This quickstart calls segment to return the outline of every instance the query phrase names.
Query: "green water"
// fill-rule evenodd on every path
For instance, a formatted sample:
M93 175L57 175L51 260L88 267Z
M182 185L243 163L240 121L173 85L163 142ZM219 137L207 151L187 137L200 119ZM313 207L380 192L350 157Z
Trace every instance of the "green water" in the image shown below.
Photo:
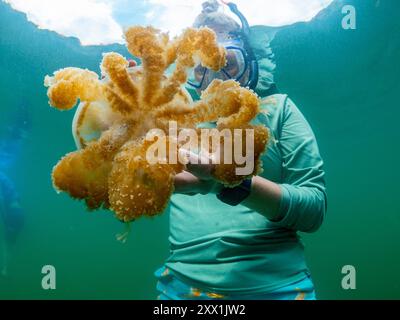
M397 98L400 88L400 21L398 17L400 3L395 0L355 0L351 1L337 1L310 23L304 23L285 28L276 37L272 45L276 55L277 64L276 81L281 91L289 94L301 109L313 127L326 163L329 203L328 216L321 230L311 235L304 235L307 255L319 298L324 299L400 299L400 212L398 183L400 176L397 166L400 161L399 127L400 105ZM168 217L164 216L149 220L140 220L132 226L132 233L127 244L123 245L115 240L115 235L123 230L123 226L108 212L87 213L83 204L72 200L64 194L57 195L52 188L50 177L51 169L61 156L75 149L70 129L73 112L61 113L48 107L43 77L62 67L70 66L85 67L97 71L102 51L117 51L128 54L122 46L98 47L81 47L76 39L62 37L54 33L38 29L27 21L24 15L13 11L7 5L0 1L0 125L6 125L7 118L20 103L27 101L32 111L32 128L16 168L8 174L16 182L26 213L26 223L13 253L8 277L0 279L0 299L34 298L43 299L151 299L156 297L154 271L168 255ZM352 3L357 9L357 30L345 30L341 28L341 6ZM41 287L41 267L48 264L55 265L57 272L57 290L44 291ZM348 291L341 289L341 268L345 265L355 265L357 272L357 289Z

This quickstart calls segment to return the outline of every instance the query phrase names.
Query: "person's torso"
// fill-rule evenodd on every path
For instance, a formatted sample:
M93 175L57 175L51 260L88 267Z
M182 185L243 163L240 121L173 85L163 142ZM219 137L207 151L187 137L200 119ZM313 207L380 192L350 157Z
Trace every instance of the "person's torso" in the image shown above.
M218 200L214 194L190 196L175 194L172 198L169 206L171 254L167 262L168 266L186 281L191 282L195 285L213 288L219 291L255 292L277 288L286 282L295 281L305 276L306 268L303 253L303 247L296 232L278 227L264 216L241 205L235 207L227 205ZM263 124L270 130L270 138L266 152L262 155L263 171L260 176L277 183L282 183L282 159L279 147L279 138L282 121L282 112L287 96L283 95L274 95L262 100L261 111L252 124Z

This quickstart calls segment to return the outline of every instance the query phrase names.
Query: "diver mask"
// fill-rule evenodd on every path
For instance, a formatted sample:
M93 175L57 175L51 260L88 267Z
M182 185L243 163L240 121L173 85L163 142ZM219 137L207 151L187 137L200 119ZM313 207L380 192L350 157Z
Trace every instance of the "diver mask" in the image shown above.
M200 64L194 67L189 76L188 84L197 89L204 89L215 79L228 80L232 79L239 82L243 86L247 86L249 79L249 58L242 41L239 38L222 40L218 43L226 48L226 58L227 62L226 66L217 72L214 71L205 67Z

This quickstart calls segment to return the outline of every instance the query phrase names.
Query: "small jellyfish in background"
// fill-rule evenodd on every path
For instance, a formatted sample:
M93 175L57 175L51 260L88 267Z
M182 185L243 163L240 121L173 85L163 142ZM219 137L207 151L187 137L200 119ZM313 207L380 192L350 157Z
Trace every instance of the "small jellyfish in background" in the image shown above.
M30 126L30 119L28 111L28 104L24 102L19 105L11 120L7 121L5 125L0 128L0 221L3 225L2 255L1 259L0 272L2 276L7 276L11 250L15 244L24 224L25 214L21 206L19 194L9 173L16 171L16 163L28 134Z

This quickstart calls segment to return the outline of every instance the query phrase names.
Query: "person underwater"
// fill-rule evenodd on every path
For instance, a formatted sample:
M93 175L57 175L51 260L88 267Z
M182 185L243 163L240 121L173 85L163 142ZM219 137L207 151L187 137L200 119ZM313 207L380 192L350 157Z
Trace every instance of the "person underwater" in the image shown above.
M1 136L0 145L0 220L3 224L3 229L2 258L1 275L7 276L8 272L8 267L10 260L10 253L17 240L20 233L24 225L25 215L20 203L20 198L13 181L9 176L10 171L15 170L15 164L22 148L24 141L27 137L29 123L27 107L24 102L20 107L14 118L7 127L5 126Z
M216 1L205 1L203 5L203 11L195 20L193 27L207 26L216 32L218 40L227 50L227 66L218 73L198 65L190 77L188 87L193 96L198 96L215 79L233 79L256 92L262 101L261 111L255 121L266 126L269 130L272 138L267 151L262 157L264 173L246 181L236 188L225 188L212 179L213 164L206 164L189 164L186 171L176 176L174 193L167 211L170 216L170 254L163 266L156 271L158 298L162 300L189 299L244 299L311 300L316 299L314 285L305 260L304 249L298 232L316 232L322 224L327 208L327 199L323 163L313 131L305 118L292 100L285 94L279 94L273 79L274 64L272 52L269 43L274 35L268 35L271 30L262 26L250 27L244 16L233 3L227 3L230 10L240 19L242 26L222 11L221 5Z

